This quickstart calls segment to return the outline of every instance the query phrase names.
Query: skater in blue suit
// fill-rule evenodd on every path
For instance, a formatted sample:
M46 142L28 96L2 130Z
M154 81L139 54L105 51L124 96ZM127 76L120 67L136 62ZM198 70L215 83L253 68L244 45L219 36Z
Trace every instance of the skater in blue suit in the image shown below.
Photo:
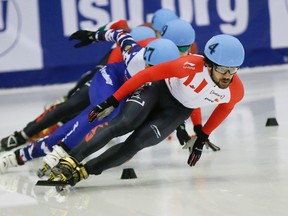
M121 111L122 105L112 111L109 117L90 123L88 121L88 114L94 106L98 104L110 95L114 93L124 82L139 71L145 68L145 61L143 61L143 54L145 60L145 48L140 47L127 32L120 30L110 30L102 32L96 32L94 40L107 40L121 44L122 53L125 61L105 66L95 75L91 83L89 93L91 106L89 106L79 115L62 126L49 136L34 142L23 148L17 150L0 159L0 162L4 161L6 162L0 164L0 172L5 172L8 167L22 165L26 162L36 158L44 156L53 150L53 154L49 154L50 157L45 157L44 163L48 165L46 167L43 171L45 172L47 167L54 167L58 162L59 158L66 156L68 151L78 144L88 132L96 126L112 119ZM157 49L162 49L162 58L159 58L162 62L169 61L180 56L177 46L171 41L167 39L156 39L161 42L161 46L158 46ZM6 164L6 167L2 166L1 164ZM43 172L38 174L43 176ZM123 99L123 104L126 102ZM147 51L146 55L150 53ZM73 40L73 35L71 37Z

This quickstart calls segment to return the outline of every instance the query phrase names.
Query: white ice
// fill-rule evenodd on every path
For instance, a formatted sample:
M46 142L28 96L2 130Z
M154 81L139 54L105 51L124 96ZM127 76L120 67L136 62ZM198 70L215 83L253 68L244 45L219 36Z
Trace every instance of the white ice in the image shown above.
M8 173L0 176L0 215L16 216L23 215L55 215L59 216L74 215L157 216L264 216L286 216L288 211L288 114L288 65L261 68L245 69L239 70L239 75L244 82L246 94L244 99L216 131L211 135L210 140L221 147L220 153L205 149L200 160L195 167L189 167L186 163L189 153L181 148L174 133L171 140L167 139L158 145L139 152L133 159L121 166L105 171L99 176L92 176L68 190L66 194L58 194L53 187L40 187L34 185L38 179L35 173L42 164L41 160L36 160L23 166L9 169ZM66 93L74 84L70 84L0 90L0 139L22 128L42 112L44 104L49 103ZM138 178L127 180L119 179L124 168L133 168ZM267 118L276 118L280 126L265 126ZM203 109L203 120L207 119L213 107ZM188 121L188 129L192 134L192 125Z

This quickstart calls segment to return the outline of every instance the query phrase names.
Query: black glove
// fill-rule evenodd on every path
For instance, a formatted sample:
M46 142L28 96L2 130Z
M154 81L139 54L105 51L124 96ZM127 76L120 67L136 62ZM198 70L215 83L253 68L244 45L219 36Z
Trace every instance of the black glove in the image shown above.
M214 151L219 151L221 150L220 147L219 147L216 145L210 142L209 139L205 142L205 145L208 150L210 148ZM199 133L201 134L202 130L202 125L195 125L194 128L194 130L197 136L198 136L198 132Z
M202 132L202 125L198 124L200 125L195 125L193 129L197 136L199 135L197 134Z
M109 97L106 100L95 107L91 110L88 116L88 120L90 123L94 121L97 116L98 120L102 120L102 119L110 114L114 109L116 107L119 105L119 102L113 95Z
M176 129L176 135L181 145L183 145L191 139L191 138L187 132L185 128L185 123L183 123L179 125Z
M84 30L79 30L72 34L69 38L69 40L79 40L80 42L74 45L75 48L79 48L83 46L86 46L96 41L95 36L96 32Z
M200 127L196 125L195 127L194 125L194 131L196 126L197 133L195 130L197 137L197 138L192 148L187 162L189 166L195 166L197 162L200 158L202 154L203 147L204 145L208 140L209 135L205 134ZM203 127L200 124L201 128Z

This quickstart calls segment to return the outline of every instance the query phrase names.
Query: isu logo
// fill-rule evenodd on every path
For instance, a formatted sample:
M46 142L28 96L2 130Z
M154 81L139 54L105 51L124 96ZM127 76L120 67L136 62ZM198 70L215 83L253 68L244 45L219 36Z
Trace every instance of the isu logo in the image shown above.
M16 1L14 0L0 0L0 39L1 43L0 50L0 57L3 56L13 48L16 44L18 40L20 35L21 25L20 11Z
M187 61L183 64L183 68L186 69L190 69L194 70L195 68L195 64Z

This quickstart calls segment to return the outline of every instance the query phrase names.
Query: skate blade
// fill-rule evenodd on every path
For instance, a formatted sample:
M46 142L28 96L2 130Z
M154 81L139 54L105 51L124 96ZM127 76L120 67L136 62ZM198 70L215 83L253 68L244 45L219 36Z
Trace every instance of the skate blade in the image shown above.
M39 168L36 174L39 178L41 178L45 176L48 170L47 170L44 168L40 169Z
M55 188L57 192L62 194L67 193L67 189L66 186L55 186Z
M43 180L38 180L36 184L38 186L50 186L63 187L68 185L68 184L67 182L59 181L53 181L49 180L51 181Z

